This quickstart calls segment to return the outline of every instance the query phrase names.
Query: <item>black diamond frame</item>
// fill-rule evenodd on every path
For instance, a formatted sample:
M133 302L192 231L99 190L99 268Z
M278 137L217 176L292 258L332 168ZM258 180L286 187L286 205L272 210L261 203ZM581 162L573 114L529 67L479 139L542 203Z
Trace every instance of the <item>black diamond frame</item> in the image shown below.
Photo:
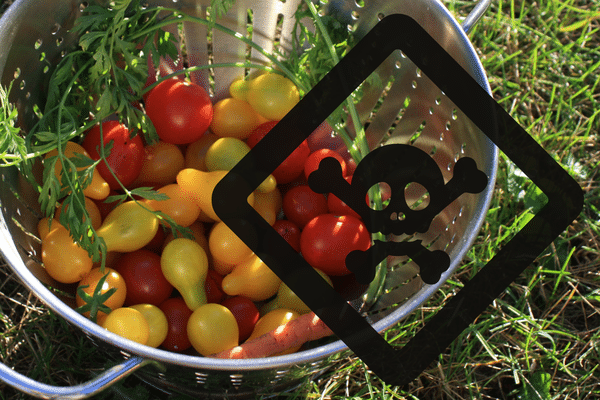
M418 23L407 15L395 14L384 18L243 158L216 187L213 193L213 206L216 213L332 330L375 373L387 384L401 386L412 381L439 356L450 343L490 305L581 212L583 205L583 191L574 180ZM395 50L401 50L509 158L531 179L548 198L548 202L523 229L519 232L402 348L394 348L312 269L248 203L246 199L260 184L323 121Z

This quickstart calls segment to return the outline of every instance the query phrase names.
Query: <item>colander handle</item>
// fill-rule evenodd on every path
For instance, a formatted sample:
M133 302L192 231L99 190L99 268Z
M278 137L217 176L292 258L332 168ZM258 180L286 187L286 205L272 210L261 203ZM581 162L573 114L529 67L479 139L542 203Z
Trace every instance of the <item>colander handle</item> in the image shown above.
M16 372L0 362L0 380L7 384L24 393L37 398L46 399L56 399L58 398L67 400L84 399L91 397L145 365L154 361L138 357L131 357L122 363L107 370L95 378L85 383L69 387L53 386L41 383Z
M480 0L473 9L463 21L461 25L464 32L469 33L472 28L479 20L484 14L491 4L493 0Z

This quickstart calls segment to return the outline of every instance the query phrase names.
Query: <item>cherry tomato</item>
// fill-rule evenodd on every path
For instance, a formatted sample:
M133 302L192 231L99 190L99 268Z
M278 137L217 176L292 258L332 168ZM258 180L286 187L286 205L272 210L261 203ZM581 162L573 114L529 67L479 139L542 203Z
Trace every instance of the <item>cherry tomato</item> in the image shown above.
M159 305L169 298L173 290L173 286L167 281L162 272L160 261L161 257L157 254L147 249L141 249L136 251L128 253L124 253L119 260L116 270L121 274L128 288L125 300L125 305L145 304Z
M213 119L213 106L209 96L205 89L193 83L176 79L168 79L157 85L150 93L146 102L146 112L156 129L158 136L167 143L180 144L187 144L198 140L207 130Z
M210 127L211 131L219 137L232 137L245 140L260 123L259 116L246 101L235 98L225 98L216 103L214 107L214 117Z
M230 92L233 97L243 98L250 103L253 109L260 115L269 120L280 120L284 116L298 103L300 95L298 90L294 83L287 78L275 73L266 73L250 80L241 80L235 81L230 87Z
M149 304L137 304L130 307L142 313L149 325L149 338L145 345L156 348L166 339L168 329L168 323L165 315L157 306Z
M338 160L342 168L342 173L344 177L347 174L346 169L347 169L345 160L338 152L328 149L322 149L314 152L307 158L305 164L304 168L305 178L308 179L308 176L314 171L318 169L320 163L323 159L328 157L332 157Z
M101 325L107 330L125 338L141 344L147 344L150 334L150 327L148 322L142 313L135 309L127 307L122 307L112 311L103 321Z
M356 250L366 251L371 246L371 240L369 232L363 222L356 218L348 215L338 216L331 214L322 214L310 221L303 229L300 242L301 252L306 261L313 267L321 270L327 274L333 276L346 275L350 273L345 264L345 258L351 251Z
M272 174L279 184L284 184L292 181L302 174L306 160L310 154L310 150L307 141L305 140L278 166ZM247 140L248 147L252 148L276 125L278 121L270 121L259 126L255 129Z
M278 220L273 224L273 228L286 240L295 251L300 252L300 242L301 232L297 225L292 222L288 220Z
M169 298L159 306L160 310L164 313L168 323L168 330L167 335L161 346L167 350L177 352L181 352L189 349L192 345L187 334L187 324L192 312L186 305L185 301L181 298Z
M110 171L109 166L123 186L127 186L133 183L140 173L145 155L143 143L140 136L136 136L132 138L130 132L126 126L116 121L107 121L102 123L102 142L101 138L100 125L94 126L87 134L83 142L83 146L93 160L98 160L101 158L100 153L100 146L106 146L112 141L112 148L106 160L98 164L97 168L99 173L109 185L111 189L120 189L121 187Z
M283 210L286 217L301 229L311 220L317 216L328 212L327 201L324 195L312 191L308 185L302 185L291 188L283 197Z
M187 331L188 337L193 346L201 355L206 356L230 349L238 345L238 340L239 334L236 320L231 311L222 305L214 303L209 303L197 308L189 319L187 326Z
M145 157L143 161L141 170L138 177L131 186L163 186L175 182L177 174L185 165L185 159L183 153L176 144L160 141L152 145L144 147Z
M112 310L122 307L124 304L127 293L127 288L126 283L122 276L115 270L106 267L103 273L100 268L94 268L79 282L78 287L88 286L82 290L89 295L92 296L100 279L104 276L108 275L105 280L100 293L103 294L114 288L117 290L103 303ZM76 303L78 307L84 306L85 301L76 293ZM89 311L83 315L89 316ZM103 314L100 311L98 315Z
M205 283L205 289L207 301L209 303L220 303L224 299L226 295L222 289L222 285L223 277L216 270L209 269L207 275Z
M251 334L259 318L259 312L254 302L246 297L240 296L235 296L224 300L220 303L232 312L237 322L239 331L239 343L244 342Z

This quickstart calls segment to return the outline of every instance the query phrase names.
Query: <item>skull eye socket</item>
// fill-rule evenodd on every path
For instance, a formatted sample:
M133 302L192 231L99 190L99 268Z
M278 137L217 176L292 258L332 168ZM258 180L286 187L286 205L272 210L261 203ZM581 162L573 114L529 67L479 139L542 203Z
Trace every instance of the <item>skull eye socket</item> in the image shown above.
M380 182L371 186L369 190L365 200L368 206L373 210L377 211L382 210L386 208L390 201L391 193L391 189L390 185L385 182ZM370 198L369 193L373 193L378 191L381 197L381 206L379 206Z
M409 208L413 210L420 210L424 209L429 205L430 201L430 195L426 188L422 185L417 182L410 182L405 186L404 190L404 194L406 202Z

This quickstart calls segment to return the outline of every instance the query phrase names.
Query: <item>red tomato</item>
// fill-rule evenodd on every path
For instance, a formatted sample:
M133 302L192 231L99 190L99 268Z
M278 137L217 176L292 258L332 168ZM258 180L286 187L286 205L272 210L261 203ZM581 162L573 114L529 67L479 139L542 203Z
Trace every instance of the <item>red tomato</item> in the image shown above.
M328 275L335 276L347 275L351 272L345 267L345 258L351 251L356 250L366 251L371 245L370 234L363 222L353 216L338 216L331 214L322 214L311 220L302 231L300 245L302 254L306 261L313 267L321 270Z
M246 297L240 296L235 296L224 300L221 304L230 310L234 316L237 322L239 331L239 343L243 343L251 334L260 316L257 308L253 301Z
M120 189L121 187L109 170L109 165L112 170L123 186L128 186L137 178L140 173L145 156L144 146L140 136L130 137L130 132L126 126L116 121L107 121L102 123L102 139L99 125L94 126L87 134L83 143L83 146L93 160L97 160L101 159L99 150L101 146L105 146L112 141L113 143L110 153L106 158L106 162L98 163L97 170L109 185L111 189Z
M300 240L301 232L297 225L292 222L288 220L277 220L272 226L290 245L295 251L300 252Z
M162 272L160 262L161 256L147 249L141 249L136 251L128 253L124 253L120 259L116 268L125 281L127 288L126 305L149 304L158 306L170 297L174 287L166 280Z
M302 185L291 188L283 197L283 210L288 220L293 221L301 230L311 220L317 216L328 212L327 201L324 195L312 191L308 185Z
M331 157L336 158L339 162L342 168L342 173L344 177L347 174L346 169L347 169L345 160L338 152L328 149L322 149L314 152L307 158L305 164L304 168L305 178L308 179L308 177L313 171L317 170L321 161L325 158Z
M219 303L225 298L225 294L222 289L222 285L223 277L217 272L215 270L209 269L207 275L205 283L206 298L208 303Z
M168 328L167 336L161 346L167 350L177 352L181 352L187 350L192 346L187 335L187 324L192 312L187 306L182 298L169 298L159 306L167 318Z
M288 183L300 176L304 168L305 161L310 156L310 150L307 141L305 140L282 162L275 170L272 174L275 178L278 184L283 184ZM262 124L255 129L247 140L248 147L253 148L279 121L271 121Z
M189 144L199 139L207 130L213 118L213 107L210 97L204 88L193 83L176 79L168 79L157 85L149 94L146 103L146 112L154 125L159 136L164 142L175 144Z

